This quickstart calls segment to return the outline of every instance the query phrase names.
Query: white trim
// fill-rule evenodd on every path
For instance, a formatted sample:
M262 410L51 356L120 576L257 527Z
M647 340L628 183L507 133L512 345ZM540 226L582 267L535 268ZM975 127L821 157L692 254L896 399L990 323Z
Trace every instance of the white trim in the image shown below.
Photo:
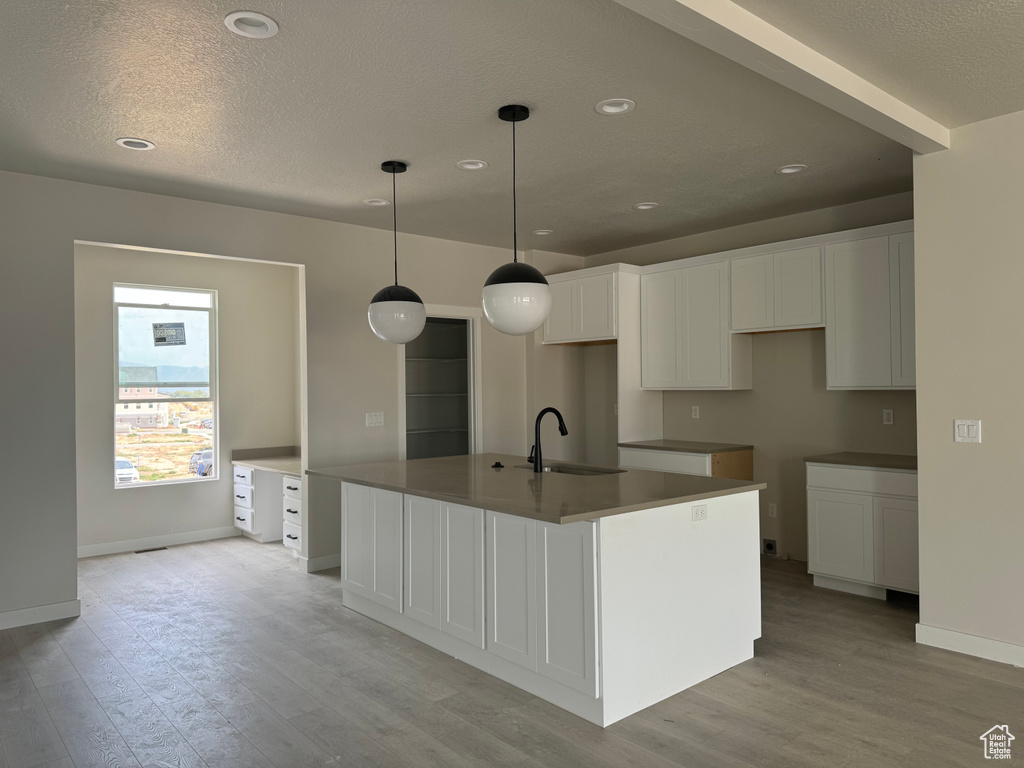
M84 545L78 546L78 558L82 558L170 546L231 537L240 535L241 531L233 526L209 529L135 539Z
M339 567L341 563L341 556L339 552L338 554L324 556L316 558L299 557L304 572L311 573Z
M467 320L468 343L471 348L470 359L468 364L470 377L469 388L469 396L471 412L471 424L468 450L469 454L483 453L483 421L482 330L483 314L482 307L473 307L427 304L425 306L427 317L437 317ZM407 459L406 429L405 345L397 345L398 396L396 425L398 446L398 460L403 461Z
M69 601L2 612L0 612L0 630L4 630L44 622L77 617L81 615L81 606L79 598Z
M1024 646L918 623L916 627L916 642L921 644L1008 664L1018 667L1024 667Z
M136 251L150 252L164 254L190 256L204 258L222 259L255 263L260 264L270 264L293 267L304 266L293 262L234 256L160 248L148 246L141 246L75 239L74 244L79 245L85 245Z
M549 282L556 282L583 277L603 275L604 274L618 274L622 273L635 274L641 274L642 268L636 265L619 262L614 263L544 275Z
M827 245L863 239L913 232L914 223L912 219L904 221L834 232L788 240L763 244L651 264L641 267L641 274L646 274L672 270L680 268L732 260L736 258L774 253L819 245Z

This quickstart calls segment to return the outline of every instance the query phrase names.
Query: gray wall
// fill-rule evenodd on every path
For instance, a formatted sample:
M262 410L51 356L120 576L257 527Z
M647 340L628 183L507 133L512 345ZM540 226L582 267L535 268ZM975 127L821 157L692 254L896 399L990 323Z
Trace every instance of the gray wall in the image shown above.
M839 451L863 451L911 454L916 450L915 392L911 391L827 391L825 383L825 342L823 329L753 335L753 389L748 391L664 392L664 433L666 438L754 444L754 478L769 485L761 495L761 537L776 539L779 552L803 561L807 560L806 478L804 456ZM894 409L894 425L882 425L882 408ZM776 502L778 518L769 518L767 504ZM700 419L690 418L692 405L700 406Z
M915 249L920 473L921 624L1016 645L1016 664L1024 663L1024 519L1020 482L1024 474L1024 149L1024 111L955 129L950 151L915 157ZM953 443L953 419L982 419L982 444Z
M396 348L375 338L367 328L366 307L371 295L390 281L391 232L330 222L0 171L0 230L3 234L0 288L4 373L0 392L4 531L0 541L0 612L73 600L77 597L76 560L74 241L78 240L306 264L309 435L306 459L312 467L397 457L398 355ZM414 236L400 236L404 283L414 287L427 303L479 307L480 290L488 274L510 256L507 250ZM483 324L484 449L517 452L525 451L525 387L523 383L527 339L502 335ZM330 503L311 510L306 554L312 559L338 552L338 511ZM364 412L385 412L384 428L365 428ZM326 497L311 486L311 506Z
M232 259L219 259L77 244L75 254L77 488L79 547L97 545L193 532L232 533L231 449L300 445L298 303L300 270L295 267ZM112 284L118 282L218 290L219 477L216 481L114 488L111 467L114 440L113 411L114 364Z

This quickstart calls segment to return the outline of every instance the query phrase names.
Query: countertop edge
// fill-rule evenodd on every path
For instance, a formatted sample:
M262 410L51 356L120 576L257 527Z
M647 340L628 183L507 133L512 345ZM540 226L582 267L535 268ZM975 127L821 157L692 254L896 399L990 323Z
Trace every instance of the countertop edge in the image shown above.
M648 444L643 441L637 442L626 442L618 443L616 447L625 448L629 448L667 452L696 454L703 455L711 455L725 453L745 451L754 449L754 445L728 444L719 445L711 443L712 445L716 445L716 449L691 449L675 448L667 446L661 446ZM694 442L709 442L707 441L691 441Z
M480 506L479 500L453 495L426 491L414 490L390 484L369 481L362 478L348 478L335 473L322 472L314 469L307 469L305 474L359 485L451 503L482 508L491 511L556 524L564 524L587 521L627 513L755 491L765 490L768 484L752 482L746 485L664 499L657 499L637 504L557 517L530 514L520 511L503 509L498 505Z
M264 471L272 472L287 475L302 475L301 461L301 457L289 455L283 456L262 457L249 459L235 459L231 461L232 465ZM266 462L275 461L283 461L285 460L297 462L297 465L294 470L271 465Z

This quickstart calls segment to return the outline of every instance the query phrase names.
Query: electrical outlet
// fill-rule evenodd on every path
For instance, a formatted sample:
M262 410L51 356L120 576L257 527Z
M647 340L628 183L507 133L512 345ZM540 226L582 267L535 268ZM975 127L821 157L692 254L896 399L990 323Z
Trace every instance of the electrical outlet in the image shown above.
M774 503L768 503L768 518L777 518L777 505Z
M700 418L699 406L695 405L691 407L691 418L696 419Z
M764 554L769 555L777 555L777 551L776 540L775 539L763 539L763 548Z
M693 505L692 512L692 521L700 521L707 520L707 504Z
M893 411L892 409L883 409L882 414L882 421L883 425L893 425L894 422Z

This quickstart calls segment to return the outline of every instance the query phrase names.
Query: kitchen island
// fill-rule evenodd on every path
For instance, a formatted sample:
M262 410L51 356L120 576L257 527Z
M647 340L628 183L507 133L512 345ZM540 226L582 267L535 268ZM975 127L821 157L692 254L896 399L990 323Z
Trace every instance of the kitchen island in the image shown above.
M554 462L553 472L534 473L522 458L495 453L307 470L309 474L341 481L341 574L344 605L604 727L752 657L754 640L760 636L758 493L765 484L640 470L584 468Z

